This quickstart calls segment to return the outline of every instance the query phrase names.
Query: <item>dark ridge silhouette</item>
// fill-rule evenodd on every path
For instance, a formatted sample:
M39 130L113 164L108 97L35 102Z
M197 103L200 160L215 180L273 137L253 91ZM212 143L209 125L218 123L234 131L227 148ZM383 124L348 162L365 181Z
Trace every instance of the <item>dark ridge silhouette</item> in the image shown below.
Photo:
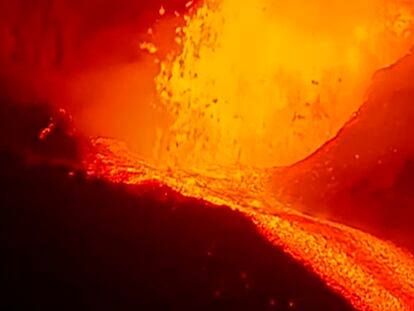
M321 280L263 238L248 219L225 207L212 206L202 201L184 197L158 184L127 186L107 183L101 180L86 178L81 170L73 171L72 165L79 156L75 136L65 136L62 130L44 141L38 139L37 133L46 125L52 111L42 106L14 105L3 98L0 108L13 122L4 121L1 137L0 166L0 240L2 252L0 285L3 289L0 310L273 310L354 310L343 298L330 291ZM27 152L45 160L43 165L28 164ZM46 164L56 157L64 158L73 160L59 166ZM46 143L49 139L63 143Z
M225 207L214 207L204 202L184 197L156 184L143 185L127 188L121 185L111 185L99 180L87 180L79 172L72 176L67 168L41 166L29 167L12 157L3 155L0 161L1 175L0 205L2 262L1 280L3 291L0 309L5 310L273 310L353 310L344 300L329 290L318 278L264 239L249 220Z

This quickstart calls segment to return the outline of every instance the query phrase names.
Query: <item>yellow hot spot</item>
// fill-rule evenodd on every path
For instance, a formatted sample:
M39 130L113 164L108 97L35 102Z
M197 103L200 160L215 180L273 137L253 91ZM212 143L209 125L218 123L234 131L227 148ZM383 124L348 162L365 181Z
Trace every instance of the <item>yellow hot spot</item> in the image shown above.
M140 49L144 51L147 51L148 53L153 54L157 53L158 49L157 48L153 43L149 42L142 42L140 45Z
M166 12L166 11L164 7L162 5L159 10L159 13L162 17Z

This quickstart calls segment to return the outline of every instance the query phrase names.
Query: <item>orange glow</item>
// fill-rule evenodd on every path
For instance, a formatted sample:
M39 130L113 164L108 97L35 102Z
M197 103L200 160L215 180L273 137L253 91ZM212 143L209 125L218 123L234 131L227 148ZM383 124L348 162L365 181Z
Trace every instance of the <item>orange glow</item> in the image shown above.
M175 118L170 128L163 133L155 152L161 164L200 168L206 165L217 164L227 165L240 164L263 167L289 165L306 157L334 135L361 105L372 75L378 69L391 64L404 55L412 44L412 13L402 1L378 0L364 0L268 1L208 0L186 19L186 27L178 29L177 42L181 47L181 52L171 56L161 64L161 72L157 79L157 87L166 107Z
M201 175L194 171L156 169L146 164L127 150L121 142L100 138L92 141L92 149L86 162L90 174L102 177L114 182L121 182L129 184L135 184L151 180L165 184L184 195L202 199L220 205L225 205L244 214L254 222L261 233L276 246L281 248L321 277L333 289L345 297L359 310L385 311L392 310L412 310L414 306L414 257L390 243L382 241L366 233L327 221L323 221L298 213L266 196L263 183L268 179L270 172L265 170L245 170L219 167Z
M414 308L414 260L411 255L366 233L331 222L319 220L294 211L295 206L284 206L266 190L273 173L269 167L289 165L306 157L335 135L344 124L361 106L372 75L377 70L393 63L406 53L413 42L413 13L404 1L392 0L316 0L270 1L208 0L197 7L190 1L188 5L190 16L185 17L185 26L177 28L175 41L181 50L162 58L165 47L145 41L139 47L162 60L156 82L157 92L163 103L158 108L168 111L172 116L171 126L158 131L154 153L157 165L149 165L132 153L121 142L102 138L92 140L92 148L86 162L89 173L116 182L134 184L152 180L165 184L184 195L202 199L217 205L225 205L248 216L267 239L284 250L320 276L333 289L348 299L359 310L410 310ZM151 36L156 32L151 29L147 34ZM126 101L131 100L126 92Z
M160 16L161 16L165 15L166 11L164 7L162 5L159 10L159 12Z

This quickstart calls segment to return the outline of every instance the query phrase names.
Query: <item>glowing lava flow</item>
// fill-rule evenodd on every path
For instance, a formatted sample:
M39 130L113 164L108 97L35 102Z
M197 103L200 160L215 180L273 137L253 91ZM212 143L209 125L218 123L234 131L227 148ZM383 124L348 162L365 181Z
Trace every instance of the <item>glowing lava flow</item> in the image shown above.
M156 80L157 89L173 119L172 124L159 139L155 154L159 161L157 168L148 165L131 153L120 142L101 138L92 140L93 147L86 164L90 174L116 182L135 184L151 180L164 184L184 195L205 200L217 205L225 205L248 216L267 239L284 250L320 276L332 288L341 294L360 310L414 310L414 257L390 243L382 241L366 233L327 221L322 221L296 212L265 192L272 170L250 168L287 165L304 158L333 136L359 107L372 74L378 69L392 63L405 54L413 40L413 12L403 0L316 0L268 1L206 0L190 17L186 17L186 26L177 29L177 41L182 47L177 55L171 55L161 63L161 71ZM142 45L143 50L157 54L156 46ZM160 168L164 165L175 169Z
M269 172L264 170L249 170L217 168L208 174L176 170L158 170L148 165L128 151L123 144L109 139L99 138L92 141L93 149L86 164L91 175L103 177L111 181L136 184L152 179L168 186L184 195L206 200L218 205L225 205L246 215L254 222L261 233L276 246L281 248L319 275L331 287L349 300L359 310L387 311L400 310L414 310L414 257L388 242L382 241L366 233L327 221L322 221L301 214L281 205L275 200L269 201L265 194L264 186L267 180Z

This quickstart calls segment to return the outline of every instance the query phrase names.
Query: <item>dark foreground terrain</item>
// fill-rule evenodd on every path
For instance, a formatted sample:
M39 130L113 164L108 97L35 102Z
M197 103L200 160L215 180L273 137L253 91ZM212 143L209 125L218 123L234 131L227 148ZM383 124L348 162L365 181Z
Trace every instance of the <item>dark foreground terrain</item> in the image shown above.
M353 310L343 299L331 292L322 281L269 243L259 234L249 220L225 207L213 207L203 202L183 197L159 185L151 184L129 187L111 184L85 177L81 171L72 173L72 166L80 162L74 138L66 136L59 127L44 141L38 140L38 133L49 121L48 110L40 106L15 106L3 98L1 108L2 115L10 116L2 122L0 164L0 231L2 256L0 285L3 289L0 310L281 310Z
M202 202L186 198L157 185L147 185L128 190L121 186L107 184L97 180L86 180L80 176L69 177L66 168L26 167L12 159L1 159L1 241L3 252L1 279L3 289L2 310L268 310L352 310L343 299L330 292L320 280L262 238L248 220L226 208L211 207Z

